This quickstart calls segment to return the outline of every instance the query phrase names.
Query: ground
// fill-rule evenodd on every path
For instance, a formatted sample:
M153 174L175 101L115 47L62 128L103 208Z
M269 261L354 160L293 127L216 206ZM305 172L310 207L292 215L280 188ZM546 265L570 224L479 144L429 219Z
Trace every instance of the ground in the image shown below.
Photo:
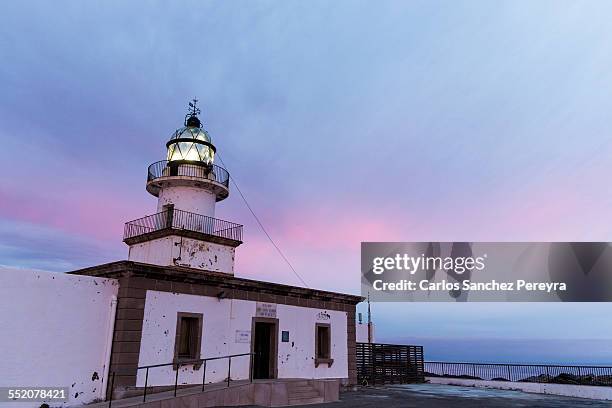
M481 407L518 408L527 407L550 408L580 408L584 407L597 408L612 408L612 402L539 394L534 394L517 391L495 390L433 384L412 384L391 386L383 388L371 388L341 394L341 402L316 405L322 408L364 407L391 408L440 408L444 407L463 408Z

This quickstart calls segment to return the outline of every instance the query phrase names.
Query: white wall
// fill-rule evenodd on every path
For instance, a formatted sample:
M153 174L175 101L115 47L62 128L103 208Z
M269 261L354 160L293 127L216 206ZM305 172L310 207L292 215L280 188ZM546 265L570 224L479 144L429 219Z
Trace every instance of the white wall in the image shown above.
M104 396L106 381L103 377L110 347L109 343L113 328L111 303L117 294L119 284L116 280L37 271L0 268L0 325L2 332L0 339L0 386L48 386L69 387L70 395L69 405L78 405ZM14 403L17 407L40 406L40 403Z
M214 217L215 213L216 195L211 191L204 188L198 187L167 185L161 189L159 194L157 212L163 211L163 206L169 204L174 204L175 209L186 211L211 217Z
M146 297L144 321L140 351L139 366L168 363L173 361L177 312L203 313L203 331L201 351L201 358L244 353L250 352L250 343L236 343L236 330L251 332L252 319L256 314L256 302L252 301L228 299L154 291L147 291ZM278 366L278 378L348 378L347 342L347 313L343 312L284 305L277 305L277 317L279 321ZM332 338L332 358L335 360L331 368L324 364L314 368L315 340L315 325L317 321L330 323ZM160 385L173 384L175 373L171 367L150 369L148 381L150 385ZM207 382L223 381L227 376L227 360L208 363L206 374ZM232 360L232 380L248 378L249 357L241 357ZM202 369L194 371L192 365L182 369L179 375L179 384L202 383ZM290 332L289 342L283 343L280 338L283 330ZM137 385L144 385L144 370L140 371L137 380ZM318 319L318 313L324 311L330 316L329 320Z
M228 246L182 237L172 235L165 237L156 239L136 244L130 246L129 251L128 260L138 262L164 266L170 266L174 265L225 273L233 274L234 270L234 266L235 248Z

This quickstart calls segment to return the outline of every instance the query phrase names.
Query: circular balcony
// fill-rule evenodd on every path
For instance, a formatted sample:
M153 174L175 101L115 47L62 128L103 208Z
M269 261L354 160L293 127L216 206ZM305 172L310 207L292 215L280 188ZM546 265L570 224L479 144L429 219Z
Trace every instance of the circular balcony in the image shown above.
M147 184L146 188L148 192L157 197L161 189L168 186L187 186L204 188L213 191L216 196L216 201L220 201L228 197L229 193L229 173L222 167L215 165L204 165L200 163L195 164L187 161L173 161L163 160L151 164L148 169Z

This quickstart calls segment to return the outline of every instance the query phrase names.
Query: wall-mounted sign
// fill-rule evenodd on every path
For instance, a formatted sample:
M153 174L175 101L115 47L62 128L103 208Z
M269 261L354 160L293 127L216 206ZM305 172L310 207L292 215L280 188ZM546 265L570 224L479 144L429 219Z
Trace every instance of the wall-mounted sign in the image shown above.
M325 311L321 311L323 312L319 312L316 316L316 319L319 320L330 320L331 318L331 316Z
M246 330L236 330L235 337L235 343L250 343L251 332Z
M256 307L256 317L276 318L276 315L277 305L272 303L267 303L257 302Z
M282 342L289 342L289 331L282 331Z

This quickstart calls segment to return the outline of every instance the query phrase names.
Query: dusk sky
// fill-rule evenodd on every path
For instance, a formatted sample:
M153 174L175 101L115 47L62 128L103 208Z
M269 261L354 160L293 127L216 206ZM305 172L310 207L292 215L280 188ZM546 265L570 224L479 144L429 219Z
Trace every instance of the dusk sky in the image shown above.
M197 96L203 111L201 117L223 161L265 226L310 287L358 294L360 241L612 241L612 24L612 3L603 1L515 1L153 2L12 2L0 2L0 243L0 265L61 272L127 258L127 246L121 242L124 222L154 213L157 200L145 191L147 165L165 158L165 143L183 121L188 100ZM378 341L424 343L427 357L463 360L612 362L612 304L374 304ZM300 284L259 229L233 186L228 200L218 204L216 217L245 224L245 243L237 249L236 274L245 278ZM567 349L588 346L586 355Z

